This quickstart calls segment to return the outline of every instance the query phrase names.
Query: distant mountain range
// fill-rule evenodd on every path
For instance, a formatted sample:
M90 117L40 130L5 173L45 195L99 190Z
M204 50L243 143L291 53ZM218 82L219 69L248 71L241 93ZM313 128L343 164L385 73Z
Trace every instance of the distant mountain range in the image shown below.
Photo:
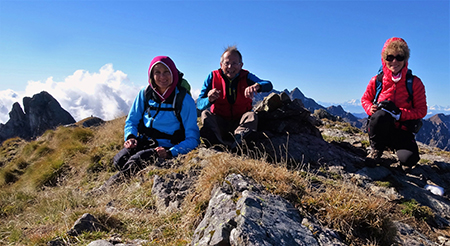
M423 121L423 126L420 131L416 135L416 140L431 146L440 148L449 151L450 149L450 107L434 106L428 107L428 114ZM285 90L283 91L289 95L290 95L291 99L300 99L308 110L312 113L318 109L324 109L332 115L339 116L345 121L356 127L363 129L367 120L367 114L363 111L360 100L351 100L346 102L341 105L335 105L328 103L317 103L314 99L306 97L297 87L291 91ZM267 93L260 93L256 99L256 101L261 100L271 92L280 93L282 92L274 90ZM351 112L357 112L355 113L349 113Z
M13 104L13 109L9 112L10 118L6 124L0 124L0 143L5 140L12 137L18 136L25 139L31 139L43 133L46 129L50 129L62 124L62 125L74 123L75 121L71 115L61 107L59 103L47 92L42 92L33 96L33 98L25 97L23 100L24 112L18 103ZM449 151L450 149L450 114L439 113L423 120L423 126L420 131L416 134L416 139L421 142L431 146L440 148ZM316 102L314 99L306 97L297 87L291 91L283 90L293 99L300 99L308 110L312 113L316 110L323 109L333 115L341 117L344 121L349 123L354 126L364 130L365 123L367 119L364 112L363 118L358 117L347 111L342 105L333 105L326 107ZM255 102L259 101L272 92L281 93L274 90L268 93L261 93L257 95ZM446 108L435 107L433 110L448 112ZM358 104L359 102L355 100L352 104Z
M342 103L338 103L318 102L319 104L325 106L323 107L328 107L334 105L340 105L346 111L351 113L355 116L362 119L363 118L367 117L367 115L364 111L361 105L361 101L358 99L353 99ZM450 115L450 106L445 107L443 106L434 105L432 106L428 106L428 110L427 115L425 118L429 118L437 114L443 114Z

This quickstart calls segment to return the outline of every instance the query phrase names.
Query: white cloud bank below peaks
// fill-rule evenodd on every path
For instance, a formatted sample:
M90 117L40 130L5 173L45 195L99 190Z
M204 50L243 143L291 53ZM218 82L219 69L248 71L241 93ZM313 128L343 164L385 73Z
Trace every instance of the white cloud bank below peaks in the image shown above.
M78 121L91 116L95 116L107 120L111 120L126 115L139 90L146 85L141 85L141 87L134 86L129 80L126 74L119 70L114 70L112 64L106 64L97 72L93 73L83 70L78 70L66 78L61 82L54 81L53 77L49 77L45 82L37 81L29 81L24 93L18 93L11 90L0 91L0 123L6 123L9 119L9 112L12 108L13 103L18 102L22 105L23 97L26 96L30 97L43 91L50 93L61 105L66 110Z

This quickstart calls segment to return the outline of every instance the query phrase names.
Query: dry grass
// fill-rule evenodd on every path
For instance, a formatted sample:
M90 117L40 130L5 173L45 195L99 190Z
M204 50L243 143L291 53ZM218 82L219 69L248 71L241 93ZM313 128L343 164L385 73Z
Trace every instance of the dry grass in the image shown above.
M196 184L194 193L185 200L192 202L188 207L187 220L188 224L195 225L199 222L200 216L204 211L210 198L211 192L216 185L220 184L225 180L226 176L232 173L238 173L251 178L264 187L269 192L280 195L294 201L298 200L303 194L304 188L307 183L305 179L297 172L289 171L286 167L280 166L272 165L262 160L252 159L240 156L233 156L227 153L217 153L207 159L208 165L204 167Z
M301 202L301 207L306 211L315 215L320 221L323 224L338 231L344 238L348 242L352 242L352 245L366 245L370 243L377 245L391 245L394 241L396 230L391 221L390 217L391 209L394 205L382 198L372 195L369 191L361 189L350 182L343 180L333 184L329 182L325 185L310 187Z
M91 241L118 235L123 239L149 239L148 245L185 245L189 243L195 228L201 220L209 201L212 189L223 182L226 176L232 173L238 173L251 178L264 187L267 191L281 196L289 200L304 213L312 215L321 223L338 231L350 245L387 245L391 243L396 232L391 223L392 210L396 210L396 216L402 216L400 209L390 209L397 206L363 190L344 179L331 179L317 176L308 170L289 169L285 163L270 164L265 161L264 153L249 153L252 158L224 153L218 153L208 156L200 156L198 149L177 159L177 165L170 169L150 167L128 182L118 185L104 194L94 198L85 194L93 188L99 186L113 174L112 158L122 148L123 136L124 118L119 118L94 129L86 128L59 128L53 131L47 131L41 138L30 142L14 139L5 142L0 149L2 156L0 170L0 245L44 245L53 238L58 237L71 245L85 245ZM174 172L182 173L193 169L200 170L198 180L191 194L186 198L181 211L162 214L157 213L155 197L151 193L154 174L162 175ZM85 233L76 237L67 236L66 231L72 228L74 221L85 213L91 213L105 226L106 231L91 233Z

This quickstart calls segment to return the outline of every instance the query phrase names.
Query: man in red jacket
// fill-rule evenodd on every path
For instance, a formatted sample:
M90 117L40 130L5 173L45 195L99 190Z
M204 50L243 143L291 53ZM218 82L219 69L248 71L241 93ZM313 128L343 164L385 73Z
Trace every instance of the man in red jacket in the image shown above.
M406 42L400 38L395 37L387 40L382 50L381 56L383 73L382 75L382 89L376 99L376 84L377 78L381 76L374 76L370 81L364 94L361 99L362 105L365 111L369 115L368 128L368 132L372 151L367 158L377 160L381 157L386 147L396 151L399 160L402 165L411 166L415 165L420 159L418 148L415 138L415 131L414 127L422 118L426 116L427 108L425 89L421 79L415 76L412 77L412 95L410 96L407 87L408 60L410 55L410 51Z
M209 74L205 81L198 99L197 100L197 108L202 111L202 120L203 126L200 133L206 145L211 146L217 144L222 144L231 149L232 149L251 133L257 131L257 115L252 111L252 100L255 94L259 92L267 92L272 90L272 82L263 80L246 70L242 69L243 65L242 55L234 45L227 48L221 56L220 65L220 69L214 71Z

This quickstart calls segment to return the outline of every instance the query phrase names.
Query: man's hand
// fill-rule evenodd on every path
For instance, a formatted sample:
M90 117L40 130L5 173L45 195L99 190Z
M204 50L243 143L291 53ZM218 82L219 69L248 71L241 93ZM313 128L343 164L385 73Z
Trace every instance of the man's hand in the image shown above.
M244 92L244 96L247 98L249 98L253 99L254 95L257 93L261 86L257 83L255 83L255 84L246 88Z
M125 148L130 149L135 148L137 145L137 140L135 138L132 138L128 139L126 142L125 140L124 146Z
M219 90L215 88L214 88L208 92L208 99L210 103L214 103L220 96L221 90Z

